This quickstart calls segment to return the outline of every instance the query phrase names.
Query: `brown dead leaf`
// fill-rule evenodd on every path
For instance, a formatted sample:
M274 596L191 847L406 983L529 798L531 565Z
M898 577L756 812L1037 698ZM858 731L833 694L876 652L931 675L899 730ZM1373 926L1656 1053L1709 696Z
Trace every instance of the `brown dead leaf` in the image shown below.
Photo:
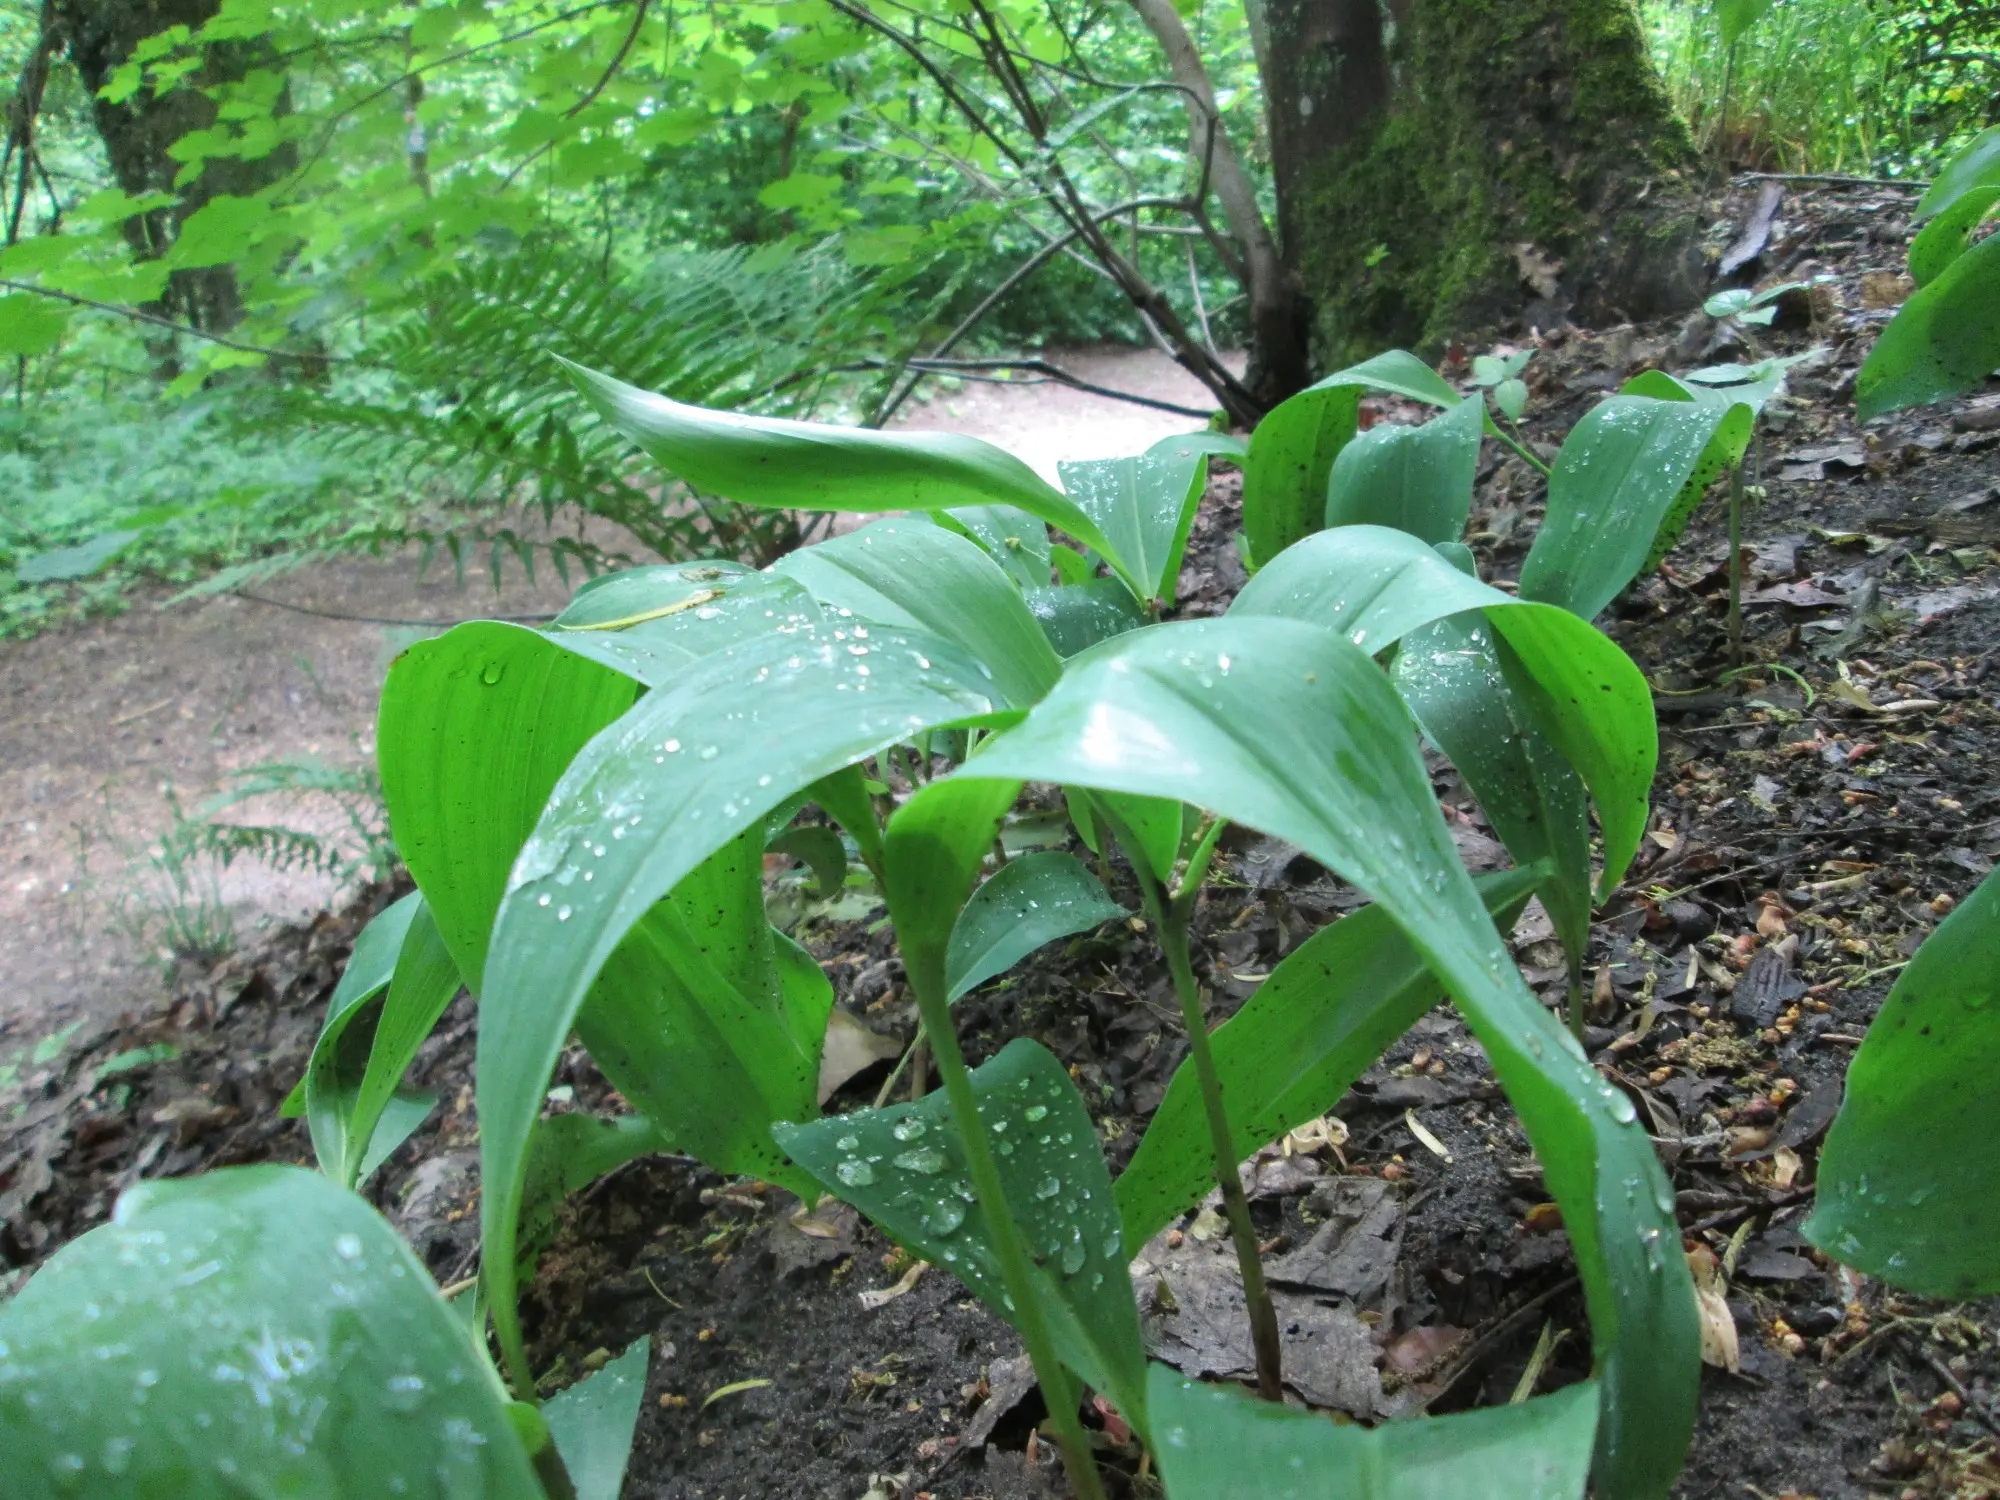
M1383 1351L1382 1363L1386 1369L1408 1377L1414 1377L1433 1370L1466 1339L1466 1331L1449 1325L1437 1324L1412 1328L1391 1342Z
M1737 1330L1726 1299L1726 1287L1717 1258L1706 1246L1698 1246L1686 1255L1694 1283L1700 1328L1701 1357L1704 1363L1736 1373L1740 1370L1740 1350Z
M928 1269L928 1262L918 1261L909 1267L894 1285L883 1289L867 1291L858 1294L860 1303L864 1309L872 1311L914 1290L924 1272Z
M823 1106L842 1085L878 1062L895 1060L903 1050L901 1042L873 1031L837 1006L829 1013L827 1030L820 1064L817 1101Z

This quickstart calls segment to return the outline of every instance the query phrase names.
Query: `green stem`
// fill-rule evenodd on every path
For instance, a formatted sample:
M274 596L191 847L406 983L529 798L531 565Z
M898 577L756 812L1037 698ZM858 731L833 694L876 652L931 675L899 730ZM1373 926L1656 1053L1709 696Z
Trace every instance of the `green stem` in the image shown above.
M1215 1171L1243 1280L1260 1396L1269 1401L1282 1401L1282 1355L1275 1309L1263 1275L1260 1250L1241 1183L1223 1092L1199 992L1189 959L1189 925L1197 888L1167 903L1155 882L1141 872L1140 886L1149 914L1160 929L1160 939L1181 1008L1209 1128Z
M1732 666L1740 664L1742 657L1742 514L1744 494L1743 466L1740 461L1732 467L1728 507L1729 537L1729 589L1728 622L1729 649Z
M976 1097L945 997L944 956L942 951L916 955L909 979L978 1201L985 1211L987 1233L1013 1306L1011 1319L1022 1338L1044 1396L1077 1500L1105 1500L1105 1493L1077 1409L1078 1392L1058 1357L1029 1268L1030 1263L1005 1195L1003 1183L979 1115Z
M1485 418L1485 428L1487 433L1501 442L1537 471L1546 479L1552 476L1552 470L1521 442L1501 429L1488 411ZM1483 395L1478 397L1469 397L1466 399L1484 399Z

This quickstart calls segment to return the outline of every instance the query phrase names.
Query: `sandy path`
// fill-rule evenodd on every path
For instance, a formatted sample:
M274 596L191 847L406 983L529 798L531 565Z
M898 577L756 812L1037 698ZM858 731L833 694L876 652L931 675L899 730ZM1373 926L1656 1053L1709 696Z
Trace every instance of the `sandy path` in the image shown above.
M159 953L164 924L158 916L134 930L160 893L144 871L146 853L170 825L169 792L191 813L220 789L229 773L265 763L315 758L335 767L358 768L372 759L375 705L385 666L422 628L316 616L225 596L164 611L139 598L127 614L0 647L0 1070L15 1053L71 1022L99 1023L159 1002L166 990ZM1059 385L968 385L907 407L898 426L975 434L1009 447L1052 481L1062 459L1126 454L1196 424L1192 419L1083 394ZM558 609L569 591L548 574L531 585L512 563L497 594L483 573L459 588L445 568L420 578L414 554L314 564L254 590L299 608L383 620L448 622L485 615L533 615ZM238 862L222 875L217 894L242 942L270 923L307 918L335 893L328 879ZM1055 362L1094 382L1192 406L1205 405L1200 387L1164 357L1145 351L1101 350L1054 354ZM324 835L343 821L331 806L266 806L231 811L232 820L278 822Z

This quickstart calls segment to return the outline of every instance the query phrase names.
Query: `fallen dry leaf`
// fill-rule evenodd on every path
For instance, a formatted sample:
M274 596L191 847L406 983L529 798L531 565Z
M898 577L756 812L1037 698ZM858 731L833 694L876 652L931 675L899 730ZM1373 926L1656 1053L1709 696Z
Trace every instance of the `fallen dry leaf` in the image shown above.
M876 1063L896 1059L904 1049L899 1041L872 1031L846 1012L836 1007L829 1014L818 1079L818 1102L823 1106L842 1085Z
M928 1266L928 1262L918 1261L911 1265L894 1285L886 1288L858 1293L863 1309L874 1310L912 1291Z
M1687 1253L1687 1259L1694 1282L1700 1328L1701 1357L1704 1363L1736 1373L1740 1371L1740 1350L1737 1330L1726 1299L1726 1289L1717 1257L1703 1245Z

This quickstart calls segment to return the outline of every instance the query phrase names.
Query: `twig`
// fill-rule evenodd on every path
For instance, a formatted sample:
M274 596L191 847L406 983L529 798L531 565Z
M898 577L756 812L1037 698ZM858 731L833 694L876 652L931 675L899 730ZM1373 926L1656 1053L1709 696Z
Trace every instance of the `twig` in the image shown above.
M1927 190L1931 184L1928 180L1905 179L1800 173L1738 173L1738 180L1758 181L1802 182L1841 186L1893 187L1916 191Z
M600 95L621 68L638 38L652 0L638 0L637 8L630 28L605 70L579 100L562 115L563 120L574 119ZM525 170L558 144L556 137L545 142L515 167L502 182L498 191L505 191Z
M978 379L976 372L994 370L1022 370L1087 393L1184 416L1205 420L1212 415L1213 408L1195 408L1123 391L1089 382L1041 359L952 361L924 358L905 361L903 366L915 372L911 387L924 375L961 374ZM854 372L891 368L893 361L870 359L849 362L832 368L835 372ZM895 410L895 405L887 405L882 417L883 422ZM1023 384L1040 382L1009 382Z
M1508 1337L1555 1298L1578 1287L1581 1278L1571 1276L1544 1291L1513 1311L1502 1316L1487 1330L1478 1336L1448 1371L1438 1385L1418 1405L1418 1410L1426 1411L1444 1396L1503 1340Z
M1964 1410L1996 1437L2000 1439L2000 1422L1983 1404L1978 1401L1955 1373L1904 1326L1898 1326L1896 1331L1905 1337L1916 1353L1962 1402Z
M389 371L393 367L315 352L309 353L246 343L134 308L101 301L33 284L0 279L0 288L38 295L69 304L108 313L207 341L236 351L274 358L345 365L372 370Z

